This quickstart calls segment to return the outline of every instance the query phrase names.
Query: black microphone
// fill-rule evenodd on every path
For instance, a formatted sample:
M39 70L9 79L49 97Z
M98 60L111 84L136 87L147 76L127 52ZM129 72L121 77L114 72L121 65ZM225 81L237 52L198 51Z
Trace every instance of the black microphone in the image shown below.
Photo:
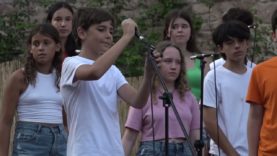
M135 31L135 36L140 40L144 40L144 35L143 37L136 26Z
M202 59L206 57L212 57L220 55L221 54L216 53L213 53L209 54L202 54L194 55L190 57L191 60L198 59Z
M149 43L148 42L144 37L144 35L143 37L136 26L135 28L135 36L143 43L151 50L151 54L153 57L153 53L152 53L155 49L155 47Z
M251 25L248 25L248 28L251 29L256 29L257 27L257 25L255 24Z

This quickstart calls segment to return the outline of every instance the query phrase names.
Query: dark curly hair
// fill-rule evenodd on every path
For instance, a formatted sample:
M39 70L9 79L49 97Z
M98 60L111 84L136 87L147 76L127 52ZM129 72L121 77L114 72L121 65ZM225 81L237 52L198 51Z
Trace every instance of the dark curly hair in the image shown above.
M59 43L60 43L60 39L59 34L55 27L48 23L44 23L39 25L32 30L27 40L27 45L29 48L27 54L26 61L24 67L25 75L27 84L30 84L35 85L36 83L37 68L35 59L34 59L32 53L31 55L30 48L32 43L32 39L34 35L39 34L47 36L54 40L56 44ZM56 52L54 58L52 62L52 68L55 69L56 75L56 80L55 85L56 83L57 88L59 88L59 82L61 75L61 65L62 61L61 56L61 50L58 52Z
M245 9L237 7L233 8L231 8L223 15L222 20L224 22L235 20L236 20L240 21L244 23L248 26L254 25L253 24L254 20L253 16L251 12Z
M215 45L218 46L222 47L224 42L226 42L230 40L232 40L232 38L236 38L244 40L250 40L250 31L246 24L240 21L234 20L232 21L228 21L221 24L216 28L212 34L212 38ZM223 54L221 54L224 59L226 59L226 55L222 53Z

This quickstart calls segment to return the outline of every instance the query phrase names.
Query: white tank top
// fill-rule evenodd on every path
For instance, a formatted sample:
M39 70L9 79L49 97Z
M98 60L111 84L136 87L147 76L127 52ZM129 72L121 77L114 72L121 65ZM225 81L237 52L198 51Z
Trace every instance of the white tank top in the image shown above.
M20 121L37 122L44 123L59 124L63 123L62 116L62 98L60 92L56 86L55 82L55 78L56 78L55 72L50 73L52 74L47 74L37 73L36 82L35 86L29 84L27 88L20 97L19 100L17 110L18 116L18 120Z

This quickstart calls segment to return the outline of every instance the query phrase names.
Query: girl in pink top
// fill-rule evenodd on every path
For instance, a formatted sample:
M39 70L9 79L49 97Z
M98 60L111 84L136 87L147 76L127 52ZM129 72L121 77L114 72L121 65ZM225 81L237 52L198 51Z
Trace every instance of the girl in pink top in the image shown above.
M149 97L147 104L141 109L136 109L130 106L128 117L125 126L126 128L122 139L125 152L125 155L130 155L132 149L140 131L141 133L141 141L137 156L158 155L156 156L163 155L164 148L165 128L164 124L165 124L163 101L158 98L164 92L159 82L156 77L152 88L153 98ZM156 51L160 52L162 56L162 61L160 64L160 72L164 80L169 91L173 96L173 101L192 142L192 143L199 138L199 130L200 126L199 115L199 108L196 99L189 90L187 86L185 64L183 55L180 49L170 41L164 41L157 45ZM173 111L171 107L169 107L169 155L179 156L192 155L185 137ZM152 118L152 111L153 113L153 121ZM153 112L151 108L153 105Z

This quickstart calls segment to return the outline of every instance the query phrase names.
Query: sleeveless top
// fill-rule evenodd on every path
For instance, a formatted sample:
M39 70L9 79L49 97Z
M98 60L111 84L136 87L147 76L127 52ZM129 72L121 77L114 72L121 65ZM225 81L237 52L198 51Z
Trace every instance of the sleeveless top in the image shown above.
M198 101L200 100L201 88L201 73L200 64L200 60L196 59L194 63L194 67L187 70L187 76L188 84L191 89L191 91L195 97L196 97Z
M18 120L20 121L35 122L44 123L59 124L63 123L62 114L62 98L59 90L56 86L55 82L56 76L55 71L50 74L46 74L38 73L37 71L36 81L35 85L33 85L29 84L26 89L22 94L19 99L17 110L18 116Z

